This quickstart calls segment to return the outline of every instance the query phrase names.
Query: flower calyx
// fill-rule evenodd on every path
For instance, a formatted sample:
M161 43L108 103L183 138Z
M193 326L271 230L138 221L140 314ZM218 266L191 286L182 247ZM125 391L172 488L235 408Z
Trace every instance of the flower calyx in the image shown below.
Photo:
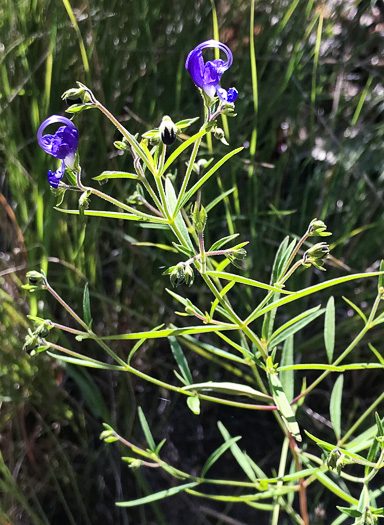
M309 225L308 230L308 236L327 236L332 235L332 233L326 231L327 227L324 222L315 218L316 219L313 219Z
M176 265L169 268L162 274L165 275L170 275L170 279L172 287L176 287L185 282L189 286L193 285L194 279L194 273L192 267L188 264L181 262Z
M312 265L316 268L322 271L325 271L325 268L323 268L325 259L327 259L329 255L330 251L329 245L325 242L321 242L314 245L304 253L302 261L302 265L307 268Z

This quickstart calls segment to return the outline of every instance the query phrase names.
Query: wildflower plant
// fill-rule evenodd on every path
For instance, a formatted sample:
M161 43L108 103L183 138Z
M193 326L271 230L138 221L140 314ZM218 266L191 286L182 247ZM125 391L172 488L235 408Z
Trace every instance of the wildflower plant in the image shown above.
M331 235L323 221L314 217L300 239L284 238L277 251L269 284L243 275L248 241L233 234L216 239L211 246L206 247L204 233L210 225L208 207L203 205L205 184L234 156L244 148L237 147L213 163L198 155L209 133L224 142L226 137L218 124L222 115L235 116L236 88L225 90L220 84L223 74L231 67L233 56L227 45L209 39L187 54L186 68L203 99L204 121L198 130L187 136L197 119L192 117L175 123L166 115L155 129L143 132L140 138L121 124L84 84L63 93L63 99L81 99L66 110L73 115L88 109L100 110L122 136L114 145L132 158L132 172L105 171L92 179L101 184L117 178L135 180L137 187L135 193L119 199L101 191L83 177L78 151L79 133L73 121L61 116L48 117L39 128L38 141L43 150L61 161L58 171L48 171L48 180L54 192L60 192L59 205L68 190L80 195L77 209L56 208L62 213L92 218L111 218L153 225L170 232L174 239L171 247L179 260L163 272L164 280L170 279L170 298L180 309L180 326L164 325L142 332L99 336L93 329L88 286L84 290L82 317L54 290L43 272L29 271L25 288L32 292L44 290L55 298L73 319L74 326L63 326L50 319L31 318L35 326L26 337L25 350L32 355L44 351L54 358L72 364L133 374L142 380L184 396L191 411L198 417L201 403L218 403L247 410L251 429L257 427L257 412L267 410L283 437L282 451L274 472L266 472L239 446L240 436L233 436L220 421L218 427L224 443L209 455L198 476L178 469L163 459L161 450L165 440L156 444L142 409L138 413L147 444L141 447L130 442L107 423L100 437L107 442L118 441L130 449L130 455L122 458L132 468L162 468L174 481L164 490L136 500L116 502L120 507L131 507L170 497L182 491L197 497L242 503L257 512L270 512L272 524L277 525L282 513L288 514L292 523L309 524L312 518L307 496L309 486L316 482L337 496L341 502L339 524L351 516L356 523L374 523L384 512L376 503L379 492L370 485L384 465L384 420L373 412L384 395L367 409L364 414L345 431L341 427L343 375L355 370L384 368L384 360L373 346L371 362L353 362L353 351L370 330L384 321L384 313L378 313L384 293L383 270L343 276L296 290L291 287L292 275L300 271L325 271L330 255L330 246L317 238ZM278 314L280 309L305 297L318 301L318 293L348 281L378 277L377 295L368 317L348 298L347 303L361 316L362 328L340 355L335 356L335 309L333 296L324 307L319 304L284 322ZM301 406L311 392L331 374L338 375L330 400L330 416L335 436L333 442L323 440L301 419ZM132 360L143 341L167 338L176 363L175 382L171 383L145 373L133 366ZM294 349L294 335L322 317L324 321L324 350L319 349L318 363L296 363ZM225 363L233 374L233 381L213 381L211 377L195 384L188 362L188 353L194 348L202 349L219 364ZM77 341L92 340L109 356L107 360L95 359L50 341L50 336L55 330L74 335ZM228 450L244 472L244 480L217 479L209 475L210 469ZM262 293L262 299L252 304L246 318L240 317L231 300L231 290L244 287ZM192 288L199 277L210 294L209 304L194 304L186 288L174 290L183 283ZM314 382L300 384L294 374L302 370L318 374ZM219 49L226 57L204 62L203 55L210 48ZM110 211L97 210L98 198L117 208ZM185 170L177 170L175 166L184 155L189 155ZM233 487L233 495L225 496L218 491L220 486ZM355 497L348 488L348 483L360 488L360 497ZM359 428L369 417L373 421L363 435ZM115 353L108 341L120 341L121 351ZM47 126L60 125L54 134L44 134ZM133 344L129 354L124 353L126 342Z

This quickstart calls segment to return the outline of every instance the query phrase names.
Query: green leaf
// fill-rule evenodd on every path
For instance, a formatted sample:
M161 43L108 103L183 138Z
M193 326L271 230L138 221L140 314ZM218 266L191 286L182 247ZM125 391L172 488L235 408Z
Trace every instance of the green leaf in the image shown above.
M182 245L172 242L173 245L177 250L178 251L189 258L193 257L195 254L193 250Z
M335 313L334 298L332 295L327 302L325 317L324 328L324 339L326 351L329 363L333 362L333 357L335 342Z
M299 427L296 421L294 413L290 404L286 396L279 379L277 375L274 371L268 372L268 379L274 400L284 421L286 425L288 430L297 441L301 442L302 440Z
M288 246L289 239L288 235L280 245L275 258L272 274L271 284L275 284L280 278L281 280L283 270L289 259L291 255L296 244L296 239L292 240Z
M192 412L196 415L199 415L200 413L200 400L198 396L190 396L188 397L187 398L187 405Z
M138 410L139 420L147 442L150 450L155 453L156 447L156 446L151 432L143 411L139 405Z
M116 502L116 506L123 507L132 507L160 500L174 495L178 493L199 485L199 482L192 482L165 490L134 500L122 502Z
M368 345L370 349L376 357L380 363L380 364L384 365L384 359L383 357L377 349L370 343L368 343Z
M207 382L193 384L183 387L183 390L192 391L208 391L222 393L226 394L233 395L245 396L260 400L271 402L272 400L271 396L265 394L249 386L236 383L226 382L217 382L209 381Z
M344 514L345 514L350 517L357 518L362 516L362 514L359 510L350 508L337 506L337 509Z
M280 372L280 380L284 391L289 402L293 401L294 395L294 371L289 369ZM281 366L289 366L293 364L294 360L294 339L293 335L289 335L285 341L280 362Z
M206 274L210 276L215 278L219 278L255 287L267 290L275 291L279 293L288 294L293 295L291 294L297 295L292 292L286 291L274 286L270 285L251 279L246 278L238 275L225 272L215 271L207 271Z
M220 202L226 198L226 197L234 192L236 188L233 187L225 192L222 193L207 205L206 208L205 207L207 213L208 213Z
M161 330L153 330L141 332L97 337L97 340L128 340L151 339L155 339L173 336L178 336L192 334L198 334L230 330L239 330L237 325L230 326L226 325L213 324L209 325L192 326L185 328L169 328ZM83 334L75 337L79 341L86 339L96 339L95 337L89 334Z
M61 355L53 353L54 352L47 351L47 354L56 359L79 366L83 366L91 368L107 370L122 370L122 367L117 365L113 365L97 361L90 358L86 358L84 359Z
M210 177L228 160L233 156L243 150L245 148L241 147L234 150L226 155L211 168L207 173L203 175L193 187L186 193L181 202L177 211L183 207L189 200L199 189L203 184L205 184Z
M184 129L188 127L193 123L197 121L201 117L196 117L194 118L186 119L179 121L175 124L178 129Z
M88 282L87 282L84 287L83 298L83 312L84 320L89 329L91 329L93 320L91 315L90 304L89 287Z
M239 236L239 235L237 232L236 234L230 235L223 238L222 238L214 243L207 251L214 251L218 250L223 246L229 242L233 240Z
M211 454L202 468L201 477L205 477L205 476L208 471L219 458L235 443L241 439L241 436L237 436L232 438L231 438L220 446Z
M344 376L340 375L336 381L331 395L330 402L330 417L335 435L337 440L339 441L341 437L341 406L342 400L343 386Z
M115 171L104 171L99 175L95 177L94 176L92 180L101 181L109 179L137 179L139 178L137 174L125 172Z
M237 444L238 443L233 443L230 445L230 449L234 457L237 461L240 466L250 480L256 484L258 480L256 475L245 454L241 450ZM223 424L219 421L217 424L220 431L223 437L226 442L233 439Z
M297 316L286 323L278 329L273 333L270 339L270 347L277 345L284 341L288 337L295 334L297 332L302 329L318 317L324 313L325 309L319 310L320 306L319 304L318 306L308 310Z
M168 206L169 212L173 216L175 211L177 200L176 194L170 177L166 177L165 184L165 189ZM174 220L177 227L184 240L190 249L193 252L193 246L186 226L183 218L180 211L176 215Z
M364 465L366 464L366 460L364 457L342 448L327 442L320 439L308 432L308 431L304 430L305 434L324 450L328 452L332 452L336 448L344 455L346 460L352 461L355 460L359 463Z
M190 385L194 382L186 359L182 349L180 345L175 337L169 337L169 341L171 346L172 353L178 365L183 378L188 385Z
M94 210L83 210L84 216L90 216L108 218L112 218L125 220L140 221L150 221L153 223L164 225L166 230L168 228L166 220L159 217L152 216L146 215L144 216L121 212L113 212ZM55 210L66 214L79 215L79 210L71 210L54 207Z
M365 324L367 322L367 318L360 308L350 300L344 296L342 297L345 302L354 309L363 320Z
M166 172L171 165L177 158L181 153L197 140L202 137L207 133L206 129L202 129L204 130L201 130L197 133L184 142L170 155L163 168L161 174L162 175Z
M380 272L366 272L368 273L363 273L348 275L330 280L301 290L297 292L288 292L290 296L281 298L277 301L270 304L261 309L256 308L247 319L248 323L263 315L267 312L275 308L279 307L328 288L350 281L372 277L376 277L380 275ZM280 293L285 293L282 289Z

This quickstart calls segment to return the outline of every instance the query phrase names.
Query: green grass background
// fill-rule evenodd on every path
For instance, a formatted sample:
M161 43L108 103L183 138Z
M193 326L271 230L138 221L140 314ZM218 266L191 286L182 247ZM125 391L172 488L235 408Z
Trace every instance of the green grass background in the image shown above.
M136 497L167 486L168 480L144 471L129 471L120 460L119 449L99 443L100 421L108 421L132 441L142 442L143 437L136 420L136 405L143 406L156 436L168 438L168 457L186 468L197 469L217 442L216 419L228 420L240 435L249 432L248 415L205 406L201 418L192 417L181 401L130 378L64 367L43 355L31 359L21 351L28 326L27 312L71 323L63 311L44 294L29 296L19 289L27 270L43 268L55 289L80 311L84 284L89 281L95 326L100 333L136 331L176 319L161 268L178 262L176 254L151 247L135 246L135 242L170 242L166 233L129 224L91 218L83 225L77 217L63 216L53 209L55 201L46 181L46 171L52 167L52 159L42 152L35 141L39 124L49 115L66 111L59 95L78 81L85 82L132 133L142 133L158 125L165 113L175 120L202 115L201 100L184 66L187 53L204 39L213 38L216 20L220 37L233 51L235 63L222 79L223 86L238 88L237 118L228 120L230 147L246 146L203 191L203 204L209 204L219 193L232 190L209 214L207 242L237 231L249 243L246 274L267 282L276 249L285 235L302 235L313 217L322 218L334 235L328 277L377 268L383 255L383 57L384 15L382 2L245 1L85 0L75 2L46 0L1 0L0 5L0 428L0 522L6 524L74 524L223 523L220 512L250 524L249 511L193 501L181 494L168 503L130 511L114 508L114 500ZM132 170L130 159L112 147L119 134L95 111L86 111L75 120L80 132L80 154L87 181L105 170ZM144 347L135 365L172 380L172 358L166 341ZM347 384L353 402L345 418L350 418L381 389L378 374L367 393L362 373ZM260 459L265 453L265 432L269 432L268 449L278 451L281 436L274 436L269 417L261 417L254 435L244 439ZM338 327L337 344L348 341L358 322L340 298L336 302ZM322 346L321 329L318 336L309 332L297 340L297 348L307 360L314 359ZM219 365L191 354L194 377L226 377ZM373 281L349 287L346 293L365 310L376 292ZM123 199L135 191L133 182L108 182L107 191ZM209 298L198 280L189 292L200 305L209 305ZM239 314L247 313L254 302L251 292L236 299ZM296 284L308 284L322 278L312 271L295 276ZM215 158L229 150L214 143ZM313 496L312 509L324 497L321 492ZM68 208L76 206L73 194L66 197ZM130 347L115 346L116 351L126 356ZM319 398L316 406L320 413L327 409ZM90 344L82 347L91 354L97 352ZM210 158L208 144L200 156ZM373 334L380 346L382 332ZM74 344L62 337L62 344ZM92 202L100 210L103 204Z

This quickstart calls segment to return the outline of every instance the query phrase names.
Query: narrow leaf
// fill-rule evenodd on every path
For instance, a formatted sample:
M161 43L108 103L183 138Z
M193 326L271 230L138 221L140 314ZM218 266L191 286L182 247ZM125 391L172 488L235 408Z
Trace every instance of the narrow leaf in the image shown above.
M339 441L341 437L341 406L342 400L343 386L344 376L340 375L336 381L331 395L330 402L330 417L335 435L337 440Z
M170 177L166 177L165 184L165 189L168 206L171 215L174 215L175 210L176 206L177 200L176 194ZM177 212L175 218L175 225L177 226L180 233L191 251L193 251L193 246L186 226L183 218L181 212Z
M234 457L237 461L240 466L245 473L252 482L257 483L258 481L255 473L253 469L249 463L245 454L241 450L237 444L238 443L231 443L230 449ZM228 431L220 421L218 423L218 427L223 437L226 442L232 439L232 438Z
M147 421L143 411L139 405L138 410L139 420L147 442L150 450L153 452L155 451L156 447L154 440Z
M273 398L286 425L288 430L297 441L301 442L302 440L299 427L297 423L291 406L285 394L279 379L275 372L270 372L272 373L268 373L268 378L271 390L272 390Z
M289 369L280 372L280 380L284 391L289 402L293 401L294 395L294 371ZM294 339L293 335L289 335L285 341L282 353L281 362L281 366L289 366L293 364L294 360Z
M236 234L230 235L220 239L213 244L212 245L207 251L214 251L219 249L226 244L231 241L238 237L239 235L237 232Z
M335 342L335 314L334 297L332 296L328 299L325 316L324 333L324 339L326 351L329 363L333 362L333 357Z
M116 502L116 506L123 507L132 507L160 500L174 495L178 493L194 487L200 483L196 482L192 482L165 490L134 500L122 502Z
M83 312L84 320L87 326L91 329L92 325L92 318L91 314L90 305L89 286L87 281L84 287L83 298Z
M204 477L208 471L213 465L220 457L222 455L235 443L241 439L241 436L237 436L232 438L231 438L216 449L207 460L202 469L201 476L202 477Z
M172 353L176 361L182 375L186 383L190 385L194 382L186 359L182 349L180 345L175 337L169 337L169 341L171 346Z
M114 171L105 171L99 175L95 177L93 177L93 180L101 181L109 179L138 179L138 175L133 173Z
M286 340L290 336L301 330L306 326L313 321L318 317L324 313L324 309L319 310L320 305L305 312L304 312L286 323L281 327L274 332L270 339L270 347L275 346Z

